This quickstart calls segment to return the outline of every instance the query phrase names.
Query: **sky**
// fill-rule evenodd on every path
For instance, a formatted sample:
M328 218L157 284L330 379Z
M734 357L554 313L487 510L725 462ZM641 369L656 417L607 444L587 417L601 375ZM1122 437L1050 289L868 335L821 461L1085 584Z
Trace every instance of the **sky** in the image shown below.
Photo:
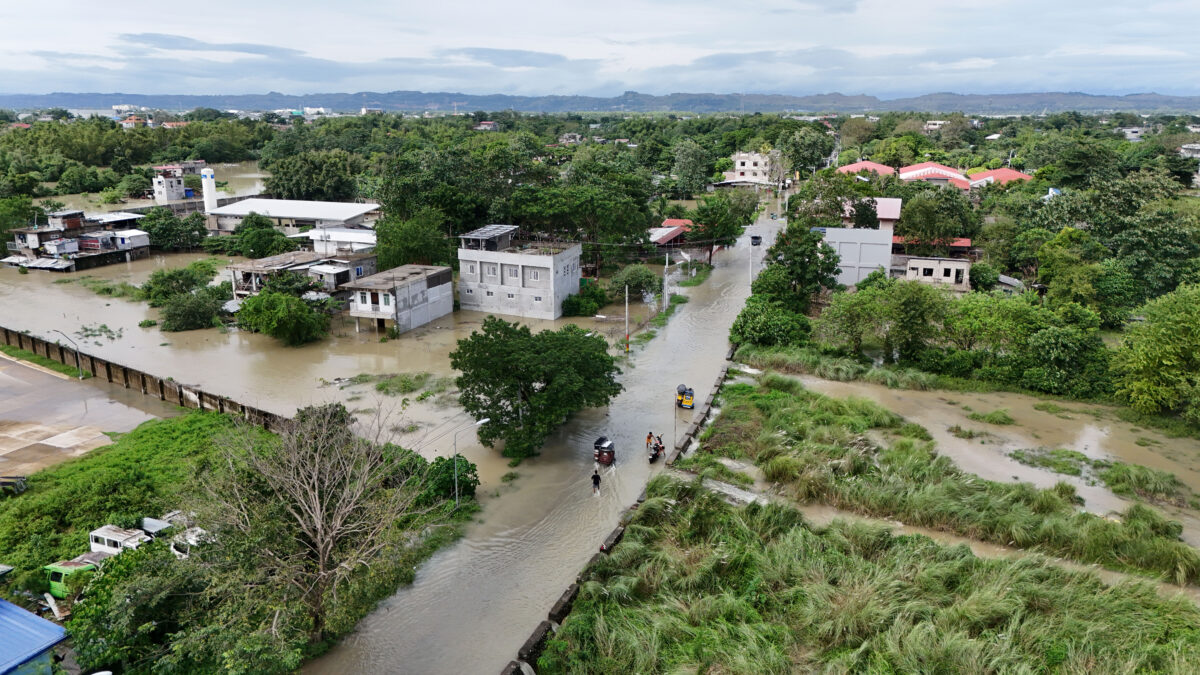
M813 94L834 92L891 98L933 92L986 93L1061 91L1113 94L1152 92L1181 95L1200 95L1199 1L1041 0L757 0L753 3L724 0L509 0L502 2L359 0L204 0L200 2L123 4L90 0L57 0L51 4L3 2L0 13L0 93L101 92L176 94L308 93L411 90L530 95L571 94L610 96L629 90L655 94L682 92Z

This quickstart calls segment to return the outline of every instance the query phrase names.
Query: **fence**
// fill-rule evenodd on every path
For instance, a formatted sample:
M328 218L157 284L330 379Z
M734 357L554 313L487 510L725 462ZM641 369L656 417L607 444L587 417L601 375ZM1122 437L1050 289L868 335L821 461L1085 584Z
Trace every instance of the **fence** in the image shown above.
M0 327L0 336L4 344L22 349L69 366L78 366L95 377L134 390L140 390L144 395L186 408L213 411L239 416L248 422L268 430L280 429L288 418L205 391L197 387L176 382L171 378L163 378L52 342L18 331Z

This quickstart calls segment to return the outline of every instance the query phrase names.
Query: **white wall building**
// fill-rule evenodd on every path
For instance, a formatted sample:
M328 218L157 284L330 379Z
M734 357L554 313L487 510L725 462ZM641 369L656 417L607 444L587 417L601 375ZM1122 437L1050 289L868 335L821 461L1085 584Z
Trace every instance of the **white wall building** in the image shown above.
M326 228L315 228L299 234L290 236L294 239L308 240L312 250L319 253L332 254L348 252L368 252L374 250L376 243L376 234L374 230L358 228L330 227Z
M514 241L517 225L490 225L460 236L458 297L461 309L541 319L555 319L561 316L563 298L579 292L581 246L577 244Z
M218 233L230 233L252 212L274 220L276 226L288 235L299 234L303 228L362 226L367 222L367 215L379 209L379 205L372 203L358 203L250 198L209 210L208 230Z
M186 199L186 190L181 172L169 171L160 173L152 180L155 204L165 205L170 202Z
M360 319L365 319L379 331L393 326L400 333L406 332L452 312L454 303L452 268L441 266L404 265L386 271L359 279L341 286L351 293L349 315L355 318L356 331L360 330Z
M955 291L964 292L970 292L970 281L969 272L971 264L969 260L961 259L926 257L928 258L912 257L907 260L905 279L911 281L918 281L934 285L943 285Z
M848 286L856 284L877 269L882 269L886 274L891 264L892 232L891 228L885 229L824 228L825 242L838 253L840 271L838 275L838 283Z
M150 244L149 234L144 231L136 229L119 230L113 233L116 239L116 248L119 250L129 250L141 248L148 248Z
M755 152L736 152L732 157L733 169L724 173L725 180L729 181L773 184L771 160L768 155Z

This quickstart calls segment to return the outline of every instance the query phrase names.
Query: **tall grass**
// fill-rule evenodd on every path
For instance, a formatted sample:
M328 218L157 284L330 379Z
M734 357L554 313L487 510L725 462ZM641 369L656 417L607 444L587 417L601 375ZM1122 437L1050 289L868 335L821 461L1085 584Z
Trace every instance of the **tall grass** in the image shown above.
M854 359L827 354L810 346L788 347L762 347L754 345L744 345L736 351L735 360L758 368L771 369L786 373L807 374L834 381L862 381L897 389L929 390L935 388L939 381L936 375L909 368L872 366Z
M617 550L588 567L574 608L538 663L538 673L732 673L857 672L884 673L1115 672L1185 672L1200 659L1200 609L1185 599L1162 599L1150 584L1124 582L1108 588L1094 574L1067 571L1036 558L980 560L964 546L944 547L923 536L892 536L882 527L838 521L823 530L810 529L796 510L778 505L730 506L698 486L659 476L650 482L647 501L635 513Z
M791 497L801 502L816 501L867 514L943 530L999 544L1032 549L1121 570L1139 570L1181 583L1200 582L1200 552L1179 540L1181 526L1146 507L1135 504L1116 521L1077 511L1074 487L1064 483L1043 490L1026 483L996 483L962 472L947 458L937 454L932 443L912 438L899 438L889 447L879 448L866 435L872 429L902 430L902 418L870 401L855 398L837 399L799 388L795 380L768 373L757 387L747 384L726 385L722 390L723 406L699 452L753 458L770 480L780 483ZM1109 477L1115 483L1148 493L1167 490L1167 477L1119 468Z

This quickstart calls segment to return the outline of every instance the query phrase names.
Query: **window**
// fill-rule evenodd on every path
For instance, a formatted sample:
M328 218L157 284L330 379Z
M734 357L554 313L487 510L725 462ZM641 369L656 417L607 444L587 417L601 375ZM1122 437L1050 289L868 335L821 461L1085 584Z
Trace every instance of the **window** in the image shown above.
M519 273L519 269L515 267L511 267L513 268L510 268L510 275L509 273L510 278L517 278Z
M497 265L488 265L487 270L487 274L491 276L497 276Z
M507 296L508 299L512 299L514 298L514 294L510 293L508 293Z
M952 270L949 268L944 268L943 271L943 277L948 278L951 276Z
M114 540L107 540L107 546L111 548L120 548L120 543Z
M486 294L489 297L493 297L494 295L495 294L491 291L487 291Z
M367 298L367 294L364 292L359 292L359 304L363 305L368 304Z
M740 162L740 166L744 167L746 166L746 162L744 160Z
M384 306L390 306L391 302L390 304L391 295L386 293L382 295L383 303Z
M759 163L756 161L752 163L754 167L758 167Z
M933 268L924 268L923 271L923 276L926 277L932 277L933 275Z
M51 582L57 583L62 582L63 578L63 572L51 572L50 578Z
M355 268L355 277L359 277L363 276L363 267L359 266Z
M468 267L468 273L471 274L475 274L475 265L471 263Z
M745 172L743 171L741 172L739 172L739 176L745 176Z
M534 298L535 302L540 302L542 301L542 297L540 296L535 296Z
M96 536L93 535L91 538L92 543L103 545L103 538Z
M535 281L540 279L538 270L531 270L530 273L530 279Z
M466 289L466 293L469 294L473 294L473 290L471 289Z

